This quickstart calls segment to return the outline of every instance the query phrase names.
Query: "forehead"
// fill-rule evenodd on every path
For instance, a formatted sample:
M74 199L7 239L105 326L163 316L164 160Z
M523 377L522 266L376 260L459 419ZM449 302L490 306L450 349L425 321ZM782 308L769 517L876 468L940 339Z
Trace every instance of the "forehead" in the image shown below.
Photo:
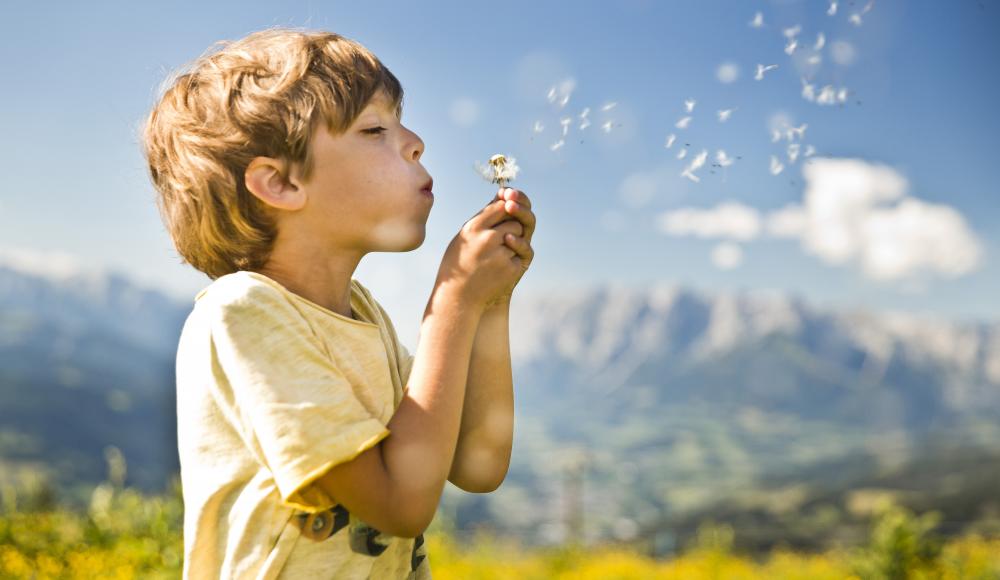
M396 110L389 95L383 91L378 91L370 99L365 108L366 111L374 110L386 112L391 114L395 114Z

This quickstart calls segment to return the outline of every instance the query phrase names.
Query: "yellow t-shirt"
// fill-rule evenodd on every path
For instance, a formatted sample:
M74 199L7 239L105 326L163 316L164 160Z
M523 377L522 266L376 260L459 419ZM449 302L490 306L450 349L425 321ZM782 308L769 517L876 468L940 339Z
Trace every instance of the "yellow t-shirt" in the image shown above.
M334 312L292 292L273 279L255 272L240 271L219 277L197 295L179 340L176 363L178 439L184 507L184 578L307 578L311 580L330 578L426 579L431 577L423 538L398 538L370 528L312 483L333 466L352 459L390 434L386 426L402 398L414 358L400 342L387 313L359 281L351 279L351 306L356 320Z

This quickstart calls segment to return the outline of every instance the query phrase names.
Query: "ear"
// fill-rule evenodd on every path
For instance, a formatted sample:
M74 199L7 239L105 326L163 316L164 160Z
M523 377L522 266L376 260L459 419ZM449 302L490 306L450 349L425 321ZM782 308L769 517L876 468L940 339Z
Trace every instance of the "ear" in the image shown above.
M244 176L247 189L269 206L287 210L297 210L302 208L306 201L306 195L297 178L289 176L289 164L283 161L266 157L257 157L248 166Z

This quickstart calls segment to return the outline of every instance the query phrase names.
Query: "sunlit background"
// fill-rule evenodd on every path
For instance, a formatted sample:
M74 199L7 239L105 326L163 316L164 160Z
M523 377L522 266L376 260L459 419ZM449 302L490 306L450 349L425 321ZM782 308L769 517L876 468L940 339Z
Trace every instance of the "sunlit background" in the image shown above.
M332 30L365 44L397 75L405 89L403 123L422 137L436 196L423 247L406 254L369 254L355 273L390 313L403 342L415 351L420 320L444 250L459 228L496 193L474 168L496 152L515 157L521 171L512 185L530 195L538 222L534 262L513 296L511 331L517 411L514 464L503 488L485 497L447 488L441 511L462 531L485 526L534 545L643 541L657 554L672 553L706 519L732 523L737 546L764 551L781 542L815 550L855 538L880 498L890 497L916 511L939 510L944 534L998 529L1000 473L1000 227L996 173L998 6L986 1L941 2L796 0L632 2L420 2L18 3L4 8L0 224L0 482L9 485L37 472L84 498L122 452L129 465L125 484L160 491L176 468L173 363L179 327L208 278L181 262L158 215L139 144L140 125L169 74L213 45L272 25Z

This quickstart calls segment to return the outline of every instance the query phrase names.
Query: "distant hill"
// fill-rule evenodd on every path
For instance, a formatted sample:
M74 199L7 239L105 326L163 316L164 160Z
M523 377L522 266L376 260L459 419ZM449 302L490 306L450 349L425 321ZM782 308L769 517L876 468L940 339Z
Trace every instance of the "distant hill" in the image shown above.
M894 313L818 311L794 296L746 293L709 296L663 283L643 290L612 287L568 290L556 296L517 296L512 306L511 333L517 411L513 462L507 480L498 491L483 497L447 487L441 508L463 528L487 523L536 544L561 541L580 527L584 537L630 539L674 521L680 526L755 491L768 494L778 473L800 482L843 481L842 493L882 470L907 465L925 440L935 437L987 452L1000 446L1000 323L961 324ZM179 303L112 273L54 278L0 265L0 482L15 478L20 469L45 469L60 487L82 489L106 477L105 446L118 446L128 460L127 484L153 491L162 490L177 471L174 363L178 336L193 303ZM811 497L821 491L810 483L789 498Z
M94 483L106 478L105 447L113 444L123 452L129 465L126 483L149 490L165 489L170 475L177 471L174 369L177 339L189 306L176 303L157 291L138 288L125 278L115 274L85 275L54 278L0 266L0 462L0 480L16 479L20 467L44 470L59 487Z

